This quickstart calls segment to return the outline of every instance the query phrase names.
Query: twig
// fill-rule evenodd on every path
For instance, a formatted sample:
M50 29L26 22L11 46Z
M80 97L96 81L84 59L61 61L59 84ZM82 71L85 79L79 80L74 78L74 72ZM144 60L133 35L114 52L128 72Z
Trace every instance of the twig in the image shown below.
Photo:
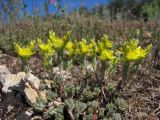
M105 100L106 102L107 99L103 89L103 88L102 86L101 90Z

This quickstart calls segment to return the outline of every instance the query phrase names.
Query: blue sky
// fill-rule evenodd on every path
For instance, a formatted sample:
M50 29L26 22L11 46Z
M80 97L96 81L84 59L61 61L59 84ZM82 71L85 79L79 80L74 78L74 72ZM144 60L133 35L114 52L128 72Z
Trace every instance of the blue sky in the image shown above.
M69 10L69 11L74 9L75 8L79 8L81 6L85 6L90 9L91 8L95 6L100 4L104 4L107 3L108 0L62 0L62 3L65 7L66 5L67 10ZM27 10L31 15L32 13L32 9L31 11L32 7L32 1L34 1L34 5L38 8L39 8L42 10L44 9L41 9L43 6L43 4L44 0L24 0L24 1L27 6ZM50 12L53 12L55 9L56 8L52 5L51 4L49 8Z

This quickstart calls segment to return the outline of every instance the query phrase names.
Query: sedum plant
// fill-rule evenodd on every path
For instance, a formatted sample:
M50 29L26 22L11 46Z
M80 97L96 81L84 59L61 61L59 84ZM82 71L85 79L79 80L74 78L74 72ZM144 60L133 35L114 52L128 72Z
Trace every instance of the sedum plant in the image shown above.
M76 56L78 57L81 64L82 69L84 66L86 68L85 60L87 55L89 52L89 45L87 44L87 40L83 38L82 39L82 40L77 43Z
M52 71L53 67L53 63L52 60L53 62L52 58L55 52L55 49L54 51L53 46L50 40L47 41L47 43L42 42L42 40L41 39L37 39L38 45L40 52L42 55L44 63L44 67L45 67L52 77L53 77L53 69Z
M136 39L132 39L132 40L128 42L124 42L124 43L120 49L120 52L123 64L122 69L122 78L123 82L127 82L126 81L129 77L132 72L132 71L136 70L144 58L146 58L152 47L151 43L150 45L149 45L145 48L144 49L139 46L139 41Z
M33 51L35 46L35 41L31 41L30 44L29 44L25 46L21 46L20 44L16 43L15 44L15 49L17 53L21 58L21 60L23 64L26 75L27 78L29 75L29 73L30 71L28 62L30 58L35 52Z
M108 35L103 35L102 39L100 39L102 40L98 42L98 52L99 56L98 56L101 62L101 67L100 72L101 78L100 76L101 80L102 81L104 82L105 73L107 68L109 68L109 65L116 66L118 62L118 56L117 58L113 50L113 46L112 44L109 40L107 36Z
M63 61L62 59L63 57L63 53L66 45L70 39L70 37L69 37L71 33L72 32L69 32L64 36L61 38L56 36L54 32L53 31L49 31L49 39L52 43L53 47L54 48L57 55L57 61L58 65L61 65Z
M65 51L66 58L66 62L64 62L65 68L71 68L72 66L73 61L74 57L76 54L76 44L72 41L71 40L69 41L68 42L65 47L64 51ZM65 65L65 63L66 63L66 64Z

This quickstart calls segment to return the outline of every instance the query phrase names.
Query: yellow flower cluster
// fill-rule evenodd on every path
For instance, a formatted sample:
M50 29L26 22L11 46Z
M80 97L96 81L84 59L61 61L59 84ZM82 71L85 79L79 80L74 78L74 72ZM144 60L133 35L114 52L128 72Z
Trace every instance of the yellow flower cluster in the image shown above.
M105 49L111 49L113 46L111 41L109 40L107 35L103 35L101 41L98 42L98 44L99 52L103 51Z
M114 56L114 51L113 50L109 50L106 49L102 50L102 51L99 57L103 62L104 62L108 60L112 60L117 57Z
M103 35L101 41L98 42L98 47L99 57L103 62L108 61L106 60L113 61L115 59L119 59L114 55L114 51L112 50L113 46L111 41L109 40L107 35Z
M48 63L51 62L52 56L53 58L54 53L57 53L58 57L61 56L62 59L64 54L70 59L74 59L75 56L79 57L83 62L86 57L87 57L92 61L98 58L99 59L104 63L107 61L108 61L111 63L117 64L119 60L119 57L117 57L115 51L113 50L113 46L112 42L108 39L107 35L103 35L101 41L100 39L97 43L93 38L89 43L86 39L83 38L80 42L74 41L73 42L70 38L70 34L72 34L69 32L64 36L61 38L56 36L54 32L50 30L49 34L49 38L47 42L46 43L42 42L42 40L38 38L37 40L37 44L39 49L43 56L45 61L44 62L49 65ZM146 57L150 50L152 46L150 45L148 45L146 49L141 48L141 46L139 46L139 44L138 40L134 39L132 39L132 40L123 44L119 51L122 56L122 58L125 62L128 61L134 61L141 60ZM32 41L30 44L24 47L20 46L19 44L15 44L15 47L18 54L21 57L28 60L35 52L33 52L33 50L35 46L35 41Z
M96 42L94 42L96 41L92 39L90 44L89 45L89 56L91 59L92 60L95 58L98 52L98 47Z
M33 50L35 45L35 41L32 41L29 45L25 46L22 46L17 43L15 43L15 49L19 56L24 59L27 60L35 53Z
M72 58L75 54L76 47L74 43L71 41L69 41L66 45L65 47L66 53L69 58Z
M140 60L146 57L150 50L152 46L153 45L148 45L146 49L140 48L142 47L137 45L139 44L138 40L134 39L133 39L129 42L125 42L121 48L120 47L120 52L122 55L124 60L127 61L133 61Z
M54 32L53 31L49 31L49 39L52 43L53 47L57 52L62 51L67 43L65 40L67 39L62 39L56 36Z
M89 45L87 43L86 39L82 39L82 40L78 42L77 48L76 51L78 55L86 56L89 52Z
M47 54L48 56L53 55L54 51L53 46L51 42L52 41L48 41L47 43L42 42L42 40L38 38L38 40L37 38L38 46L40 50L42 53L43 54Z

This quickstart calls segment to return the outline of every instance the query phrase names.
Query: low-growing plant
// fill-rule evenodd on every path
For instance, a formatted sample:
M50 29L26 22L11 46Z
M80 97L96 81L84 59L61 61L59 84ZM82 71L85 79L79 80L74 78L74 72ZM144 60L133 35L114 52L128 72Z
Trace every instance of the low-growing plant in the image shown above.
M26 77L29 77L29 71L30 73L29 64L28 63L31 56L35 53L34 50L35 45L35 41L32 41L29 45L25 46L20 46L19 44L15 43L15 49L18 54L21 58L21 60L23 64L25 73L26 73Z
M30 70L29 63L28 63L30 58L35 52L34 51L35 45L35 41L31 41L33 42L30 42L30 44L25 46L22 46L17 43L15 43L15 49L18 54L20 57L23 64L22 64L24 68L25 73L26 75L24 79L23 78L24 83L26 82L30 82L29 83L33 89L35 89L38 95L40 96L39 90L35 87L33 83L28 80L28 79L30 75Z
M131 77L132 73L137 70L140 64L145 57L146 59L146 57L150 51L152 46L151 44L146 47L146 49L141 48L141 46L139 46L139 44L138 39L132 39L132 40L128 42L124 42L121 48L120 49L121 58L123 66L122 64L122 77L121 86L120 83L118 87L122 88L126 84L127 80Z
M45 43L41 39L37 39L38 50L42 56L44 64L44 66L47 70L52 80L54 80L53 84L50 89L47 89L47 102L39 101L33 107L35 111L43 113L43 119L60 119L83 120L88 120L92 119L95 120L99 119L108 120L122 120L122 115L127 109L127 105L124 99L119 94L121 89L117 88L120 86L120 88L125 87L125 84L131 76L133 72L137 70L139 66L142 61L148 54L151 48L151 45L149 45L144 49L139 46L138 40L134 39L130 41L124 42L121 48L117 52L116 48L110 40L109 40L107 35L103 35L101 39L97 43L94 39L88 40L83 38L81 41L72 40L70 36L71 36L71 32L68 32L65 36L61 37L57 37L53 31L50 31L48 39ZM65 81L61 72L62 68L70 68L77 65L73 63L80 63L82 72L84 73L83 76L87 76L88 73L87 64L91 63L93 69L93 73L89 73L94 77L87 78L79 83L72 83ZM29 58L36 52L32 50L34 48L35 42L31 42L27 47L20 47L17 43L15 47L18 53L21 58L24 65L28 65ZM122 62L122 81L119 82L116 90L116 85L109 81L109 77L118 69L116 69L119 62ZM60 75L54 74L53 72L53 68L55 65L59 67ZM28 68L26 74L29 72L29 66ZM58 101L58 105L53 104Z

